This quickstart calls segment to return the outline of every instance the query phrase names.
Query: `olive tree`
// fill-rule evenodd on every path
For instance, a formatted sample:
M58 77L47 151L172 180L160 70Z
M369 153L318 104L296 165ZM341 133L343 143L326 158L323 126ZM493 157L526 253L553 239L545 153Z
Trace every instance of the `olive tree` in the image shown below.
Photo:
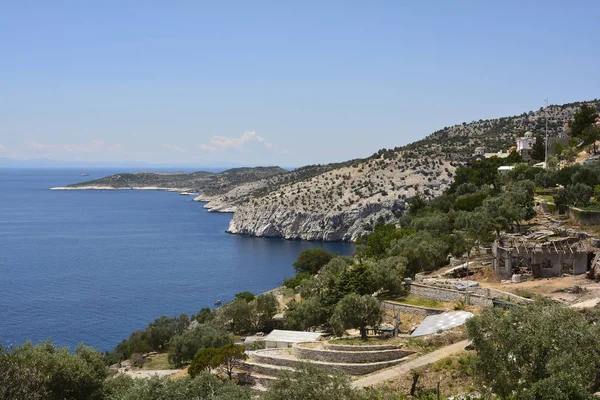
M232 342L232 337L222 325L214 321L212 321L200 325L193 329L185 331L183 334L177 336L172 340L168 356L170 363L176 366L180 366L193 360L195 355L200 349L209 347L218 348L228 343Z
M89 347L81 345L76 348L74 353L67 348L59 348L48 342L35 345L29 342L17 347L7 348L0 347L0 399L36 399L43 400L86 399L99 396L108 371L103 362L102 354Z
M597 326L590 324L582 314L570 308L542 301L538 301L531 305L512 309L508 312L496 309L486 310L482 315L471 318L467 323L468 334L477 352L477 359L475 369L477 380L503 399L592 399L591 394L598 389L599 383L600 354L597 349L600 345L600 330Z
M344 333L345 329L354 328L358 328L360 332L362 340L367 340L367 326L375 327L381 323L383 316L383 312L379 301L374 297L367 295L362 296L353 293L347 295L340 300L336 306L333 314L331 318L331 323L336 334L340 336Z

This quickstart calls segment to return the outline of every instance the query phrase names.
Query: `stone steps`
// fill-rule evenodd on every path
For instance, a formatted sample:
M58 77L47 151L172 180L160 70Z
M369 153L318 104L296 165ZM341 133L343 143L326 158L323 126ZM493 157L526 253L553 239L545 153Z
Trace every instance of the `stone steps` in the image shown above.
M240 363L239 369L249 372L253 377L259 376L260 377L275 377L283 371L288 371L293 372L295 369L291 367L284 366L273 364L265 363L251 359Z
M333 363L344 363L359 364L392 361L404 358L415 352L402 349L397 347L393 348L374 348L374 346L365 346L365 349L348 349L347 346L326 346L325 349L314 348L300 344L293 347L293 354L299 359L313 361L319 361Z
M363 375L398 364L406 360L408 357L397 358L392 360L375 362L361 363L343 363L319 361L304 359L300 359L288 356L284 357L275 355L270 355L268 351L259 351L251 352L251 362L256 364L277 367L287 368L293 370L299 366L306 363L321 367L327 370L333 369L353 375Z

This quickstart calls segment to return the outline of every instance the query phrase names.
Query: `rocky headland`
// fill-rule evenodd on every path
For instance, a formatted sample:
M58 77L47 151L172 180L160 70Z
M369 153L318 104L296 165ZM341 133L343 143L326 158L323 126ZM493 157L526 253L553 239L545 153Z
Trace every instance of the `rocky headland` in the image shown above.
M207 203L202 206L209 212L233 213L227 232L243 235L292 239L334 241L352 241L369 232L378 222L397 222L406 211L411 201L417 196L427 201L444 192L449 186L456 168L471 158L476 147L482 146L489 152L505 151L528 130L540 135L545 128L547 116L550 136L559 135L582 103L571 103L528 112L515 116L464 123L441 129L421 140L402 147L381 150L367 158L332 164L306 166L290 171L277 167L238 168L216 173L208 172L119 174L58 189L130 189L167 190L199 194L193 200ZM595 100L589 103L597 105L599 101Z

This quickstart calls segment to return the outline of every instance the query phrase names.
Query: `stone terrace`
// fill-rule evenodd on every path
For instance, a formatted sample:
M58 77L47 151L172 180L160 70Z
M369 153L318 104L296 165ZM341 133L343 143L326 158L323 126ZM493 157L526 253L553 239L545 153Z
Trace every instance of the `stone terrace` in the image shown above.
M406 360L408 356L415 352L395 346L386 345L378 346L364 346L332 345L326 342L297 343L290 349L270 349L251 351L247 352L250 358L240 365L240 370L250 374L255 384L266 386L282 371L293 371L303 363L307 363L325 368L327 370L334 370L344 372L354 376L365 375L400 363Z

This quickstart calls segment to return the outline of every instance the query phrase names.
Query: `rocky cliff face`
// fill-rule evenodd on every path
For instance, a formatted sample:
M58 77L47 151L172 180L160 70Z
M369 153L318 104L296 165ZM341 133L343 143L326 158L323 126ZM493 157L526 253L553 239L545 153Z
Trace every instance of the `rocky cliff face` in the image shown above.
M488 152L506 150L515 144L515 139L528 131L538 134L544 133L547 117L550 134L556 135L563 131L564 124L570 120L582 103L571 103L509 117L465 123L442 129L421 140L403 147L380 151L368 159L356 160L338 165L314 175L288 181L280 179L277 186L269 185L264 186L262 192L254 192L235 204L235 212L227 232L246 235L311 240L354 240L370 231L377 222L396 222L406 210L412 198L418 194L426 199L430 199L446 191L452 181L455 169L462 162L471 159L475 147L484 146ZM227 202L221 199L206 206L214 210L227 209ZM590 103L600 109L600 102L595 100Z
M379 222L397 222L407 209L410 202L417 195L427 198L432 198L442 193L450 185L455 166L443 160L435 158L412 159L404 158L400 153L361 161L313 177L309 179L282 186L267 195L251 199L237 206L229 227L228 232L236 234L264 237L279 237L291 239L335 241L353 241L367 233Z
M398 216L404 211L405 202L395 204L368 204L341 212L333 213L314 214L284 205L265 205L257 207L247 206L238 207L231 221L227 232L235 234L263 237L278 237L288 239L315 240L324 241L353 241L370 231L373 225L372 221L396 221Z

